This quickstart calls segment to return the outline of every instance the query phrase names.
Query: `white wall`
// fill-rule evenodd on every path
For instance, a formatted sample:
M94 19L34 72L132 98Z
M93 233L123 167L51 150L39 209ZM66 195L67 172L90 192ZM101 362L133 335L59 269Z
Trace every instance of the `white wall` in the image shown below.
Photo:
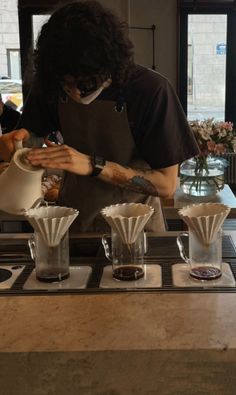
M151 27L152 24L156 25L156 44L155 46L157 71L169 78L173 85L176 86L177 72L177 0L129 0L130 8L130 25L134 26ZM151 31L131 30L131 38L135 44L136 52L136 61L150 67L152 66L152 40Z
M151 27L153 24L156 25L155 42L156 71L157 70L168 78L176 88L177 72L177 0L100 0L101 3L115 10L120 17L134 27ZM136 30L130 29L130 37L135 46L135 61L151 68L153 63L152 58L152 30Z
M129 12L129 1L131 0L99 0L102 5L107 7L111 9L125 21L128 22Z

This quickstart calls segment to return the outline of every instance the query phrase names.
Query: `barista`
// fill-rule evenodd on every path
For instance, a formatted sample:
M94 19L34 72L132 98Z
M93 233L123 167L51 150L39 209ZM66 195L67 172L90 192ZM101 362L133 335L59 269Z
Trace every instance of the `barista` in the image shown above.
M80 211L76 225L77 231L99 231L105 229L99 211L107 205L125 202L147 202L156 209L148 230L156 231L165 229L159 197L171 196L175 190L179 163L197 154L198 148L176 94L168 80L160 74L133 63L133 45L126 36L126 27L111 12L95 1L79 1L66 5L56 11L43 26L38 39L36 51L34 84L24 108L20 123L20 129L2 137L0 141L0 155L7 160L14 150L14 139L18 140L23 139L28 146L37 137L47 137L52 130L61 130L65 144L56 145L46 139L47 148L33 148L27 157L33 165L65 170L63 183L59 195L59 204L76 208Z

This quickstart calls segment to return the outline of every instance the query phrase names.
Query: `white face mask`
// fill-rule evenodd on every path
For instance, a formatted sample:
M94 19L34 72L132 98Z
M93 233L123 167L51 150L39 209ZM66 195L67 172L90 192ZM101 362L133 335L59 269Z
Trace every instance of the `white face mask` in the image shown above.
M100 94L103 90L104 89L103 85L101 86L96 90L88 95L84 97L81 97L78 101L83 104L87 104L87 105L94 101Z
M102 84L98 89L88 95L84 97L80 97L80 93L77 89L75 93L71 93L71 92L65 89L65 90L70 97L77 102L82 104L87 105L94 101L101 93L104 89L109 87L112 81L111 78L110 78L105 81Z

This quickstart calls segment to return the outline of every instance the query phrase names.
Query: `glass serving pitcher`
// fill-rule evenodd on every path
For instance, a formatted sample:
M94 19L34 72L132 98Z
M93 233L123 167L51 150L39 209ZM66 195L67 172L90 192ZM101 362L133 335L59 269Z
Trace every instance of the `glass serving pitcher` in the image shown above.
M138 280L144 276L144 256L147 250L147 242L146 233L143 231L140 232L134 243L128 244L123 242L121 238L118 233L112 230L111 237L111 246L109 246L109 242L108 238L111 235L104 235L102 238L102 242L104 249L106 258L112 262L112 274L115 279L120 280L127 281Z
M35 232L28 241L28 243L30 250L31 256L35 263L36 278L40 281L49 282L61 281L69 277L69 243L68 230L63 237L58 245L52 246L48 246L39 232Z
M190 265L190 275L196 279L203 280L209 280L219 278L222 274L222 229L220 228L212 242L208 244L204 244L197 236L193 230L189 229L189 232L181 232L177 238L177 243L180 253L181 258ZM186 254L182 239L184 237L189 237L189 258Z

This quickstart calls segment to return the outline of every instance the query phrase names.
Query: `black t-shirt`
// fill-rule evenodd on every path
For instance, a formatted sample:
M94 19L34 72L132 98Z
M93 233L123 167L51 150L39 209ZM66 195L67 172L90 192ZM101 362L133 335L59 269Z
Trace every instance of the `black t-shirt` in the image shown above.
M104 90L97 100L105 100L124 101L131 130L140 156L154 169L163 168L183 162L185 160L198 154L198 147L178 98L173 88L168 80L158 73L142 66L137 65L135 71L125 89L121 93L114 89L112 84L108 89ZM20 122L19 126L27 129L39 136L47 136L53 131L60 130L60 125L57 110L57 104L49 103L42 97L31 92L26 102Z
M3 108L3 112L1 116L0 117L0 122L3 135L5 133L7 133L15 129L19 120L20 116L20 114L19 112L4 104Z

